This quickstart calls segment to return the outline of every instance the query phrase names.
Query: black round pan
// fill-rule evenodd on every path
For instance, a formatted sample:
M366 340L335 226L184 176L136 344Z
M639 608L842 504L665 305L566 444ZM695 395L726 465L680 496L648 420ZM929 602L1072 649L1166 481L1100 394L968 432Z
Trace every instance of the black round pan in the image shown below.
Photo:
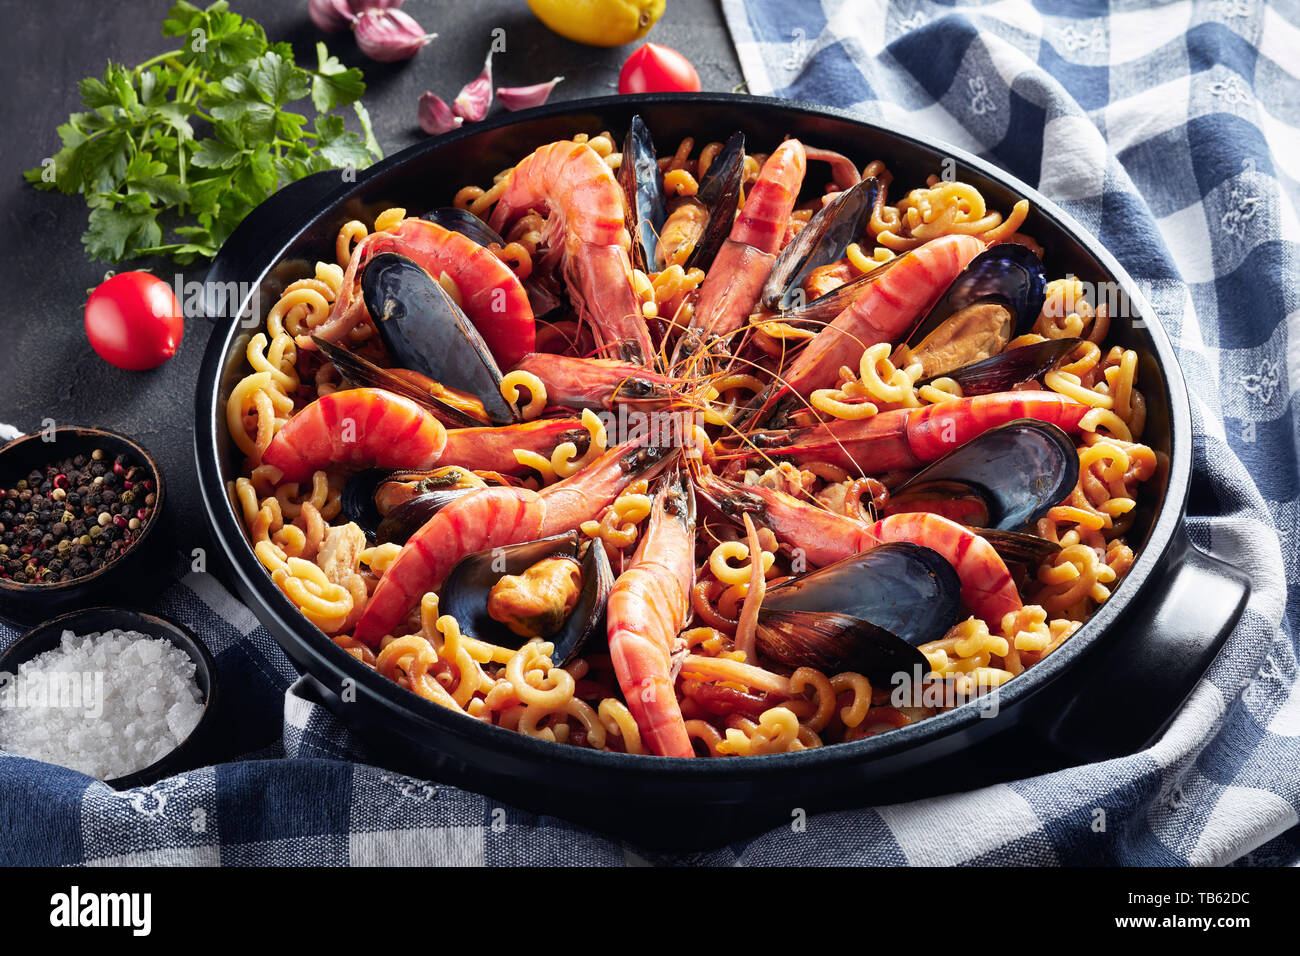
M209 272L211 283L249 283L259 291L262 308L251 320L219 314L197 387L196 458L206 511L242 594L296 664L313 678L326 702L390 767L475 790L524 809L554 814L655 847L711 847L791 820L792 814L874 804L957 790L1138 750L1163 729L1207 667L1241 612L1249 588L1238 572L1191 547L1183 528L1192 459L1191 419L1184 382L1161 322L1119 264L1070 217L1027 185L960 149L899 134L840 111L765 98L717 94L656 94L562 103L493 119L417 145L357 174L322 173L287 187L252 213L229 240ZM877 737L792 754L725 760L679 760L598 752L539 741L454 714L403 690L361 665L313 627L277 589L255 558L224 488L237 471L239 455L226 434L223 409L231 387L244 374L243 351L267 307L287 283L309 273L316 259L332 260L335 234L341 223L401 204L413 214L446 203L463 184L480 184L545 142L608 128L621 138L633 114L642 115L663 154L687 135L706 142L742 128L755 150L767 151L788 136L846 153L860 164L882 158L895 176L894 197L947 167L982 191L991 208L1006 210L1028 197L1033 210L1023 230L1043 243L1048 274L1116 284L1127 299L1109 337L1141 355L1139 376L1149 411L1145 441L1163 455L1164 467L1147 485L1129 541L1142 550L1110 600L1061 649L999 690L995 708L975 702Z

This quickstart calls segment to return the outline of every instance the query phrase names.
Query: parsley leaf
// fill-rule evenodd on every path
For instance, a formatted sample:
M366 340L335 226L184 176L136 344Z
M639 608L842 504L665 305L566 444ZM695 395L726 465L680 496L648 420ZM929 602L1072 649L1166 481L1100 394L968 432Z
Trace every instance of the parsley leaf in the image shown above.
M83 107L57 128L60 150L23 175L35 188L82 194L90 211L83 243L89 256L113 262L145 255L165 255L182 264L212 256L247 213L285 183L329 168L365 166L383 156L360 98L366 89L361 70L345 67L318 42L314 70L297 64L289 43L270 43L261 25L232 11L224 0L203 7L177 0L162 23L162 35L176 38L178 46L132 68L110 61L101 75L84 78L78 85ZM338 110L351 105L361 132L348 130ZM292 107L309 97L316 116L312 120Z
M161 242L162 232L156 220L156 212L146 208L142 209L134 206L124 206L120 208L99 207L91 211L89 218L89 227L82 238L87 251L93 258L115 261L125 258L128 249L140 246L151 246Z
M341 106L358 103L365 87L361 71L356 68L346 69L338 59L330 54L322 41L316 44L318 66L311 82L311 94L313 102L318 112L327 113Z

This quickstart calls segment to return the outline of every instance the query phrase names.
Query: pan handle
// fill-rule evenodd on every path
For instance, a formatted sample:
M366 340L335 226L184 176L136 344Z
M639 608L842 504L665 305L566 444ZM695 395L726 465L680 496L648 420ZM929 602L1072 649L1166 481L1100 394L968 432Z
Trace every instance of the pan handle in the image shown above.
M1063 679L1059 692L1050 696L1060 703L1036 718L1037 732L1057 754L1075 765L1131 754L1148 746L1165 730L1195 687L1240 618L1250 591L1250 580L1240 570L1198 549L1181 528L1161 564L1161 572L1147 583L1134 607L1115 624L1117 633L1098 654L1085 656Z

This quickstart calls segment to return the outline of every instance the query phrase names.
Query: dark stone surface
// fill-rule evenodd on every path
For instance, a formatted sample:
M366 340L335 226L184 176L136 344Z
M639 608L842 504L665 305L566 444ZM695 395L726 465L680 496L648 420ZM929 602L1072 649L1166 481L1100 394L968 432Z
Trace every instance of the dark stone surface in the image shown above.
M87 219L83 199L34 190L19 175L58 149L55 127L80 106L76 83L82 76L101 74L106 58L133 65L169 48L159 29L170 0L43 0L37 4L0 0L0 75L5 93L0 99L0 200L3 210L0 250L5 306L0 321L0 420L26 431L39 429L44 421L111 428L138 439L157 456L169 482L168 522L182 551L202 544L206 535L193 471L191 422L196 375L211 327L201 319L187 319L183 344L174 359L150 372L123 372L98 359L84 336L82 315L86 296L110 267L86 258L80 240ZM389 155L424 137L416 124L416 102L426 88L450 102L464 83L478 74L494 28L505 28L508 47L494 58L494 86L525 85L564 75L552 98L562 100L615 93L619 67L634 46L606 49L581 46L553 34L535 18L523 0L408 1L403 8L440 37L405 64L377 64L363 58L349 34L323 35L308 20L306 0L234 0L232 8L261 22L272 40L291 40L302 62L314 61L314 43L323 38L346 65L363 67L369 87L365 97L381 145ZM679 49L696 64L705 90L730 90L741 82L739 65L717 3L712 0L669 0L666 12L647 39ZM118 267L148 269L172 283L179 269L170 263L144 261ZM202 279L201 265L183 269L185 280Z

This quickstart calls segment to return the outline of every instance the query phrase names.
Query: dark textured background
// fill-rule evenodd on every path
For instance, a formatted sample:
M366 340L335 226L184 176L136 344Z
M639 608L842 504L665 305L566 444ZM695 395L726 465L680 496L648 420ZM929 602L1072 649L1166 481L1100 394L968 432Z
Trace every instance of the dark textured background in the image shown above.
M106 58L133 65L169 48L159 29L171 0L39 0L0 0L0 201L3 205L0 257L5 295L0 320L0 420L24 430L36 430L47 417L62 425L105 426L137 438L162 461L170 496L166 520L184 551L201 543L205 534L192 463L192 407L197 372L211 326L201 319L187 319L183 346L172 360L150 372L123 372L98 359L84 336L82 318L86 295L110 266L87 259L80 243L87 211L81 198L37 191L21 180L21 172L58 150L56 126L80 106L75 83L84 76L101 74ZM232 9L260 21L271 39L292 41L301 63L315 63L313 45L322 38L347 65L363 68L368 86L364 99L386 155L424 138L415 121L418 96L427 88L450 102L463 84L478 74L494 27L506 29L507 50L494 56L494 86L516 86L566 76L551 98L556 101L615 93L620 65L636 45L610 49L581 46L553 34L535 18L523 0L407 0L403 8L439 37L406 64L378 64L364 59L349 34L322 35L308 19L306 0L233 0ZM666 11L647 39L679 49L696 64L704 90L731 90L741 82L739 64L715 0L669 0ZM178 269L167 262L135 262L117 268L148 268L171 283ZM201 264L184 268L186 280L203 278ZM310 114L309 100L296 107Z

